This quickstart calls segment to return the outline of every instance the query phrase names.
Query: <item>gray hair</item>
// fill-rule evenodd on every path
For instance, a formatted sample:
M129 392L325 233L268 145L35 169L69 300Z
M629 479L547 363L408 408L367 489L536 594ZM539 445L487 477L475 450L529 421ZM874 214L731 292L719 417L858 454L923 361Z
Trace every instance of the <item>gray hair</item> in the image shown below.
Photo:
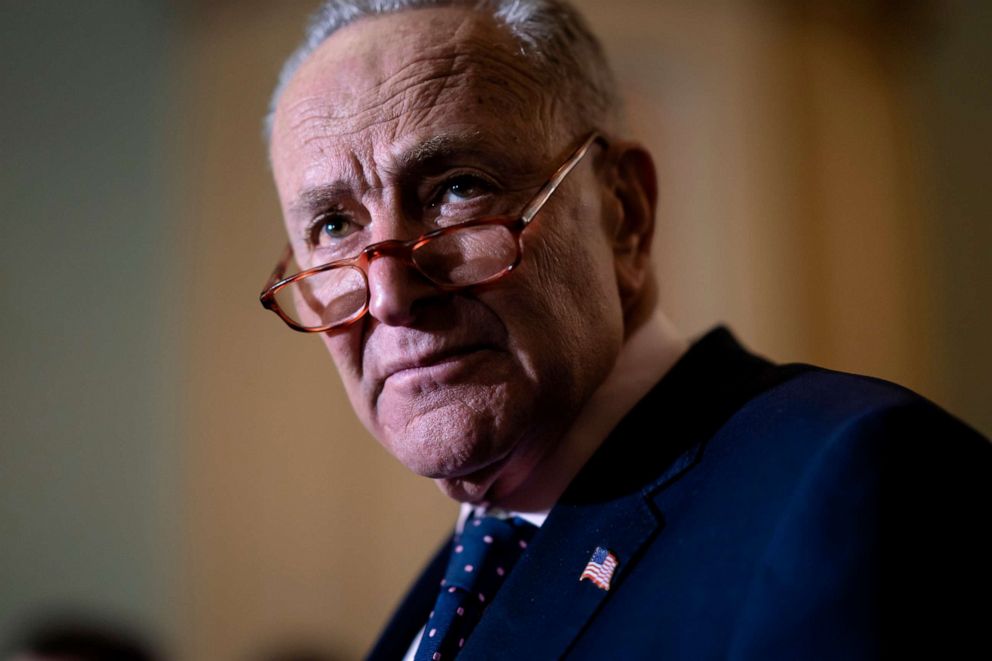
M609 129L617 123L621 110L614 77L600 44L577 11L563 0L326 0L310 19L303 41L282 66L264 122L264 135L266 142L270 141L276 104L287 84L305 60L333 33L363 17L382 15L413 9L433 7L464 7L487 13L507 29L520 45L521 53L533 61L538 72L544 74L555 93L569 100L573 119L583 123Z

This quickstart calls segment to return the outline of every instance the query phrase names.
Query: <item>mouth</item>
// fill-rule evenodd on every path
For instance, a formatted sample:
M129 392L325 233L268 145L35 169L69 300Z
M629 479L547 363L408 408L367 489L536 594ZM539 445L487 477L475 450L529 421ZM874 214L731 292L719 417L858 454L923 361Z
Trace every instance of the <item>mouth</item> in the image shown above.
M479 344L452 348L404 359L386 370L386 375L382 382L384 387L386 383L402 389L419 387L428 384L441 385L454 382L471 370L474 365L496 348L487 344Z

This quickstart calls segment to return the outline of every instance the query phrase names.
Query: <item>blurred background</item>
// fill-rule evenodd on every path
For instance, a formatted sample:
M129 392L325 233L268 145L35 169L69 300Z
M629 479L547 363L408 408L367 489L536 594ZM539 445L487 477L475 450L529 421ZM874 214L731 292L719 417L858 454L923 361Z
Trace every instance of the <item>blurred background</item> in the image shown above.
M256 302L284 240L259 128L275 76L316 3L255 0L0 0L0 636L0 647L54 614L91 617L138 634L172 659L263 659L310 650L320 658L355 658L366 650L414 573L450 527L457 507L390 459L356 422L318 339L292 333ZM657 155L662 195L655 251L665 307L687 336L726 321L749 347L778 361L804 361L896 380L931 398L985 433L992 435L992 198L989 194L992 146L992 4L981 0L588 0L578 3L605 44L627 94L631 128Z

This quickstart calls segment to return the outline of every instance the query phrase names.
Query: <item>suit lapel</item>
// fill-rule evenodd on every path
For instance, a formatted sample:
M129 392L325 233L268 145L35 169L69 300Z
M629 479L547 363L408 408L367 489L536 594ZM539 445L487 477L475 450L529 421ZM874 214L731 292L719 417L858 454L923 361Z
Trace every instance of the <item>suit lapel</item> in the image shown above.
M638 494L629 498L594 506L579 503L561 504L555 508L486 611L485 615L468 640L464 653L465 658L556 658L561 656L608 594L590 581L579 581L580 576L597 546L605 547L621 561L613 577L613 585L622 580L626 568L625 564L658 528L658 522Z

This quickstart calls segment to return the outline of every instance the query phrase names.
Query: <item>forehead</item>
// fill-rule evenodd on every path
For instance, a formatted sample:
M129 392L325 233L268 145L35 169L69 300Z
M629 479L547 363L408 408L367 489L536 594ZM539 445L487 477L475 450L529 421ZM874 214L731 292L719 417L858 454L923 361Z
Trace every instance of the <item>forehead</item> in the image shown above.
M284 90L275 111L271 152L279 177L280 163L330 155L337 151L400 149L444 133L485 134L486 138L525 145L539 152L542 143L549 143L554 103L540 72L522 54L519 45L506 30L485 14L458 8L406 10L384 16L363 18L333 34L303 63Z

